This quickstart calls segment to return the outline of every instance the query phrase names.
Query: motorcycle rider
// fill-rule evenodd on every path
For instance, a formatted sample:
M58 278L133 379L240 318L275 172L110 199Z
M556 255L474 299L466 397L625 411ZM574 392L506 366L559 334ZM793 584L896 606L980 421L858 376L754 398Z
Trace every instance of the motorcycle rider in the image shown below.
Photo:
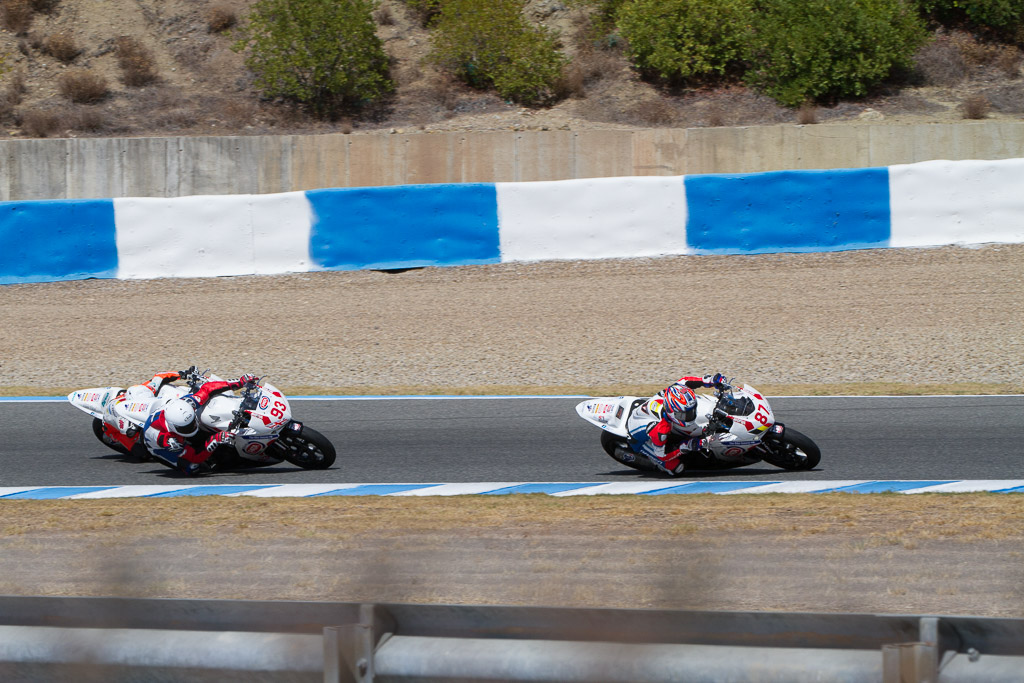
M199 431L199 422L197 411L216 394L226 390L239 389L258 378L253 374L247 373L232 381L207 381L190 394L169 400L151 414L143 426L143 441L148 452L163 462L191 476L198 473L219 445L231 445L234 441L234 433L224 430L211 435L202 447L197 447L192 441ZM182 373L175 372L159 373L150 381L138 386L151 391L156 396L163 384L180 379L193 372L194 368Z
M639 409L653 419L646 428L650 446L642 450L661 471L673 476L680 476L685 470L684 456L706 446L708 434L696 421L697 398L694 389L703 387L721 389L726 383L726 377L720 372L701 377L685 376L659 392Z

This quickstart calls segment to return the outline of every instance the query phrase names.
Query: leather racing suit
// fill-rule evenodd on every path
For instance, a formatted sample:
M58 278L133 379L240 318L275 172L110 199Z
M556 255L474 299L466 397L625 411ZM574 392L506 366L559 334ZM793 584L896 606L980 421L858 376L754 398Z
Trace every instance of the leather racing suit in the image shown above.
M226 432L217 432L203 442L199 434L190 438L175 433L165 418L165 403L154 404L154 409L145 423L143 430L143 441L149 453L171 467L178 469L188 474L197 474L219 445L230 443L233 438ZM240 379L229 381L207 381L194 392L181 398L190 403L197 412L216 394L226 390L241 388L252 375L243 375ZM149 388L156 395L163 384L179 378L179 373L159 373L149 382L139 386Z
M694 419L682 422L671 419L665 407L665 395L671 386L660 391L636 410L636 418L650 420L645 430L649 439L642 447L642 451L661 471L674 476L680 476L686 468L683 459L687 454L698 450L705 445L704 428ZM719 373L702 377L684 376L674 383L691 389L717 387L726 379Z

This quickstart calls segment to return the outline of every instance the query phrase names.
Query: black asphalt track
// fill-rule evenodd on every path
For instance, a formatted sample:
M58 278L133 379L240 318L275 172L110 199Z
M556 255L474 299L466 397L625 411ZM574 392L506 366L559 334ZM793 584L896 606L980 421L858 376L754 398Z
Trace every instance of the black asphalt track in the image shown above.
M324 433L338 448L336 467L323 471L304 471L288 465L212 474L202 481L213 484L330 483L591 482L638 481L655 476L624 468L604 454L599 444L600 430L575 415L576 398L480 399L294 400L293 416ZM1024 396L963 396L955 397L800 397L771 399L778 419L816 440L823 453L819 467L810 472L787 472L763 463L729 471L688 473L685 480L939 480L1024 478ZM65 402L26 403L0 401L0 486L178 484L183 477L154 463L129 460L107 449L92 436L89 416Z

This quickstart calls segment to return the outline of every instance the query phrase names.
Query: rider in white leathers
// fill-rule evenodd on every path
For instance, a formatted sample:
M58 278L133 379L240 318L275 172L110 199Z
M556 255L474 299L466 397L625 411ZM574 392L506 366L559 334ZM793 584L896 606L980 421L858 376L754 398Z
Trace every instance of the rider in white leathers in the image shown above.
M662 471L673 476L680 476L685 470L684 456L705 446L707 437L702 426L696 422L697 399L693 390L702 387L721 387L727 379L720 372L702 377L685 376L659 392L637 409L635 417L641 420L648 419L649 423L645 429L649 439L642 447L642 451Z
M216 394L228 390L241 388L248 382L258 379L255 375L246 374L233 381L208 381L193 392L181 397L174 396L151 404L149 416L143 427L143 442L149 454L170 466L191 475L202 471L206 462L218 446L233 444L234 435L226 431L217 432L203 442L194 443L199 431L199 420L197 411ZM194 368L189 371L157 373L150 381L130 387L125 391L124 398L128 401L150 399L155 396L159 398L160 391L165 385L180 379ZM114 438L118 438L114 430L108 430Z

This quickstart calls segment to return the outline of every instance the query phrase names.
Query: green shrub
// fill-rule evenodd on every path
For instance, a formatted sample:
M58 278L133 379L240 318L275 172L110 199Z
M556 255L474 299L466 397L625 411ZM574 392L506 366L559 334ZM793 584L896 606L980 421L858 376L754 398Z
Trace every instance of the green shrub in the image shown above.
M636 66L645 72L670 80L684 80L736 71L741 59L752 14L752 0L635 0L619 6L616 18L619 31L628 44L627 50Z
M523 0L443 0L440 14L432 23L433 30L431 60L471 86L478 88L494 88L501 97L525 104L539 104L553 99L565 65L569 62L557 47L557 34L545 28L528 23L522 15Z
M986 30L1000 37L1011 39L1024 28L1024 2L1020 0L917 0L920 10L926 17L939 24L947 26L959 26L965 24L981 30Z
M269 97L281 97L299 102L319 117L333 116L343 109L377 100L393 88L388 75L388 59L376 34L372 13L378 3L374 0L258 0L252 6L245 25L240 30L242 38L233 47L239 51L248 48L246 64L254 73L256 87Z
M883 81L894 69L909 66L916 49L926 41L927 33L916 9L900 0L762 0L761 9L756 18L747 54L751 66L747 73L747 81L786 106L797 106L806 101L832 100L866 95L871 87Z

